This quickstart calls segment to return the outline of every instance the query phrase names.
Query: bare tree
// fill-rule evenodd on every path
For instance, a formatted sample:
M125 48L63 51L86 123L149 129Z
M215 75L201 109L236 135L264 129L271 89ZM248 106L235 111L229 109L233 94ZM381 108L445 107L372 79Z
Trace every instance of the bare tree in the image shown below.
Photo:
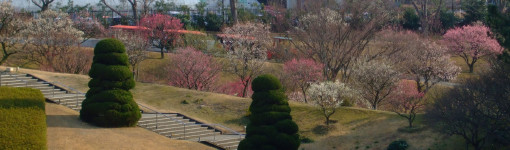
M237 24L232 27L225 28L223 32L225 35L224 41L226 41L225 44L229 52L227 54L226 71L227 71L237 76L240 81L241 79L243 86L243 90L242 97L247 96L247 92L248 86L251 82L256 76L261 74L263 70L263 66L267 56L266 52L267 52L268 44L270 40L269 35L269 28L263 24L251 23L247 23L243 24Z
M49 9L50 4L56 0L32 0L30 1L42 10L40 11L45 11Z
M150 5L156 0L125 0L130 4L132 13L132 17L128 17L127 15L120 13L120 11L119 11L113 7L105 0L100 0L101 2L111 10L121 16L127 18L131 18L136 22L140 21L139 20L138 11L138 7L141 3L142 7L142 17L149 14L148 13L150 8Z
M293 30L292 37L296 39L294 43L300 51L316 61L324 64L323 72L326 79L331 81L336 79L337 75L341 71L341 77L343 81L347 81L349 74L349 69L353 61L359 58L365 51L366 47L373 38L376 32L388 21L390 14L385 7L380 7L390 5L384 1L374 1L364 0L360 2L345 2L338 11L327 8L323 8L317 11L313 11L306 15L300 18L298 27Z
M129 62L132 68L132 71L136 80L138 77L138 64L147 59L148 53L147 49L150 48L151 44L148 39L145 33L139 32L129 32L121 30L117 30L113 33L115 37L115 38L119 39L125 46L128 57Z
M443 4L443 0L438 0L440 1L436 4L436 8L432 10L430 10L429 6L431 6L433 2L431 1L433 0L413 0L412 2L413 6L418 14L418 17L419 15L423 34L427 36L430 30L431 26L431 24L436 24L439 19L438 18L440 17L439 14Z

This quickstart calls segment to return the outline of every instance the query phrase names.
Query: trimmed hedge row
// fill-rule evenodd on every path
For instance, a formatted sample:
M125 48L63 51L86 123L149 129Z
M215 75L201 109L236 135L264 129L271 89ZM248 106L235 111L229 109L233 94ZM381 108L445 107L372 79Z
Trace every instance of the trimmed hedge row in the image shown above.
M120 41L113 39L106 39L98 42L94 50L94 55L92 67L89 72L89 76L93 79L89 81L88 85L90 89L86 94L86 98L82 103L82 108L80 112L80 118L84 121L98 126L109 127L116 127L135 126L141 115L138 106L134 101L130 89L134 88L135 84L132 73L129 68L127 56L124 46Z
M288 104L287 98L283 91L280 81L275 77L271 75L262 75L253 80L252 84L252 88L254 92L252 96L252 102L249 109L251 113L250 118L250 122L247 127L247 133L246 137L239 145L239 150L257 150L261 149L268 150L297 150L300 144L297 124L293 122L290 113L291 110Z
M39 90L27 88L0 87L0 149L47 149L47 144L46 135L47 129L46 125L45 104L45 100L43 95Z

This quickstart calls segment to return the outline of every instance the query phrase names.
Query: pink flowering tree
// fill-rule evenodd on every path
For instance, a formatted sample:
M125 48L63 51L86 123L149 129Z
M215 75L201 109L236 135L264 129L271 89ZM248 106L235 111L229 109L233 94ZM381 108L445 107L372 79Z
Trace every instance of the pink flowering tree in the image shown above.
M285 77L292 82L294 86L299 87L303 95L305 103L308 103L307 98L306 92L307 90L310 86L310 84L321 80L323 75L322 71L323 65L314 61L315 60L309 59L300 59L298 60L294 59L285 63L283 68L284 70Z
M416 114L425 106L424 99L424 92L420 92L417 90L416 83L410 80L402 80L397 84L397 89L392 98L393 98L390 102L390 109L394 112L398 114L398 115L407 119L409 124L410 129L411 128L413 127L413 123L416 118Z
M443 37L443 41L447 46L450 52L463 58L466 63L469 67L471 73L473 73L474 64L482 57L486 56L491 55L501 54L503 49L499 44L497 40L489 36L492 34L489 28L485 26L481 25L470 25L468 26L459 27L452 29L448 30L446 34Z
M183 30L183 25L180 20L174 17L168 15L158 14L153 15L141 18L140 25L147 28L147 33L149 38L154 47L160 48L161 58L164 58L164 49L168 50L172 46L174 45L176 40L179 38L179 34L177 30Z
M188 47L177 50L177 54L172 57L172 62L171 67L168 68L169 72L169 84L174 86L191 89L198 90L209 90L213 84L216 80L220 71L221 71L220 65L216 63L212 57L205 54L191 47Z

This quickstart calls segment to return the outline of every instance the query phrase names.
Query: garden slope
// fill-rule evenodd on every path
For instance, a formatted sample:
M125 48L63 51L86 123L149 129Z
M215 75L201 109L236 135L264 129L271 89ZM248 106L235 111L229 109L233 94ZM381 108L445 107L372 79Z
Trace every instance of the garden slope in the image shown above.
M416 133L402 133L397 131L398 128L403 127L407 125L405 120L390 112L369 110L356 108L342 108L337 110L337 113L332 116L332 120L338 121L332 125L334 129L326 130L323 125L324 119L319 112L311 106L300 103L290 102L293 119L298 125L302 136L315 140L315 143L305 144L303 143L300 149L385 149L393 140L404 139L411 145L409 149L458 149L464 146L463 142L457 138L446 138L428 129L424 131ZM148 105L163 112L178 112L207 123L217 123L225 125L238 131L243 131L244 127L247 123L246 115L246 111L251 103L251 99L207 92L194 91L170 86L144 83L138 83L133 91L136 102ZM88 90L87 83L90 77L83 75L77 75L45 72L41 71L22 69L22 72L29 73L49 81L58 81L64 84L82 91ZM184 99L188 104L183 104ZM417 125L422 124L418 122Z

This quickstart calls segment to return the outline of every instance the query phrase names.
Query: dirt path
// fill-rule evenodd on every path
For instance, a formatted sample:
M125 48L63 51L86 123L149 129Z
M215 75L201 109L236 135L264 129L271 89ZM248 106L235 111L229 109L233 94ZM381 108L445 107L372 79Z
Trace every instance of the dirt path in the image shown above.
M75 150L86 149L102 149L115 150L120 149L124 150L128 149L173 150L208 150L212 148L196 142L173 140L144 129L138 127L124 128L99 128L80 121L78 117L79 113L64 106L50 103L46 103L47 127L47 139L48 149L71 149Z

